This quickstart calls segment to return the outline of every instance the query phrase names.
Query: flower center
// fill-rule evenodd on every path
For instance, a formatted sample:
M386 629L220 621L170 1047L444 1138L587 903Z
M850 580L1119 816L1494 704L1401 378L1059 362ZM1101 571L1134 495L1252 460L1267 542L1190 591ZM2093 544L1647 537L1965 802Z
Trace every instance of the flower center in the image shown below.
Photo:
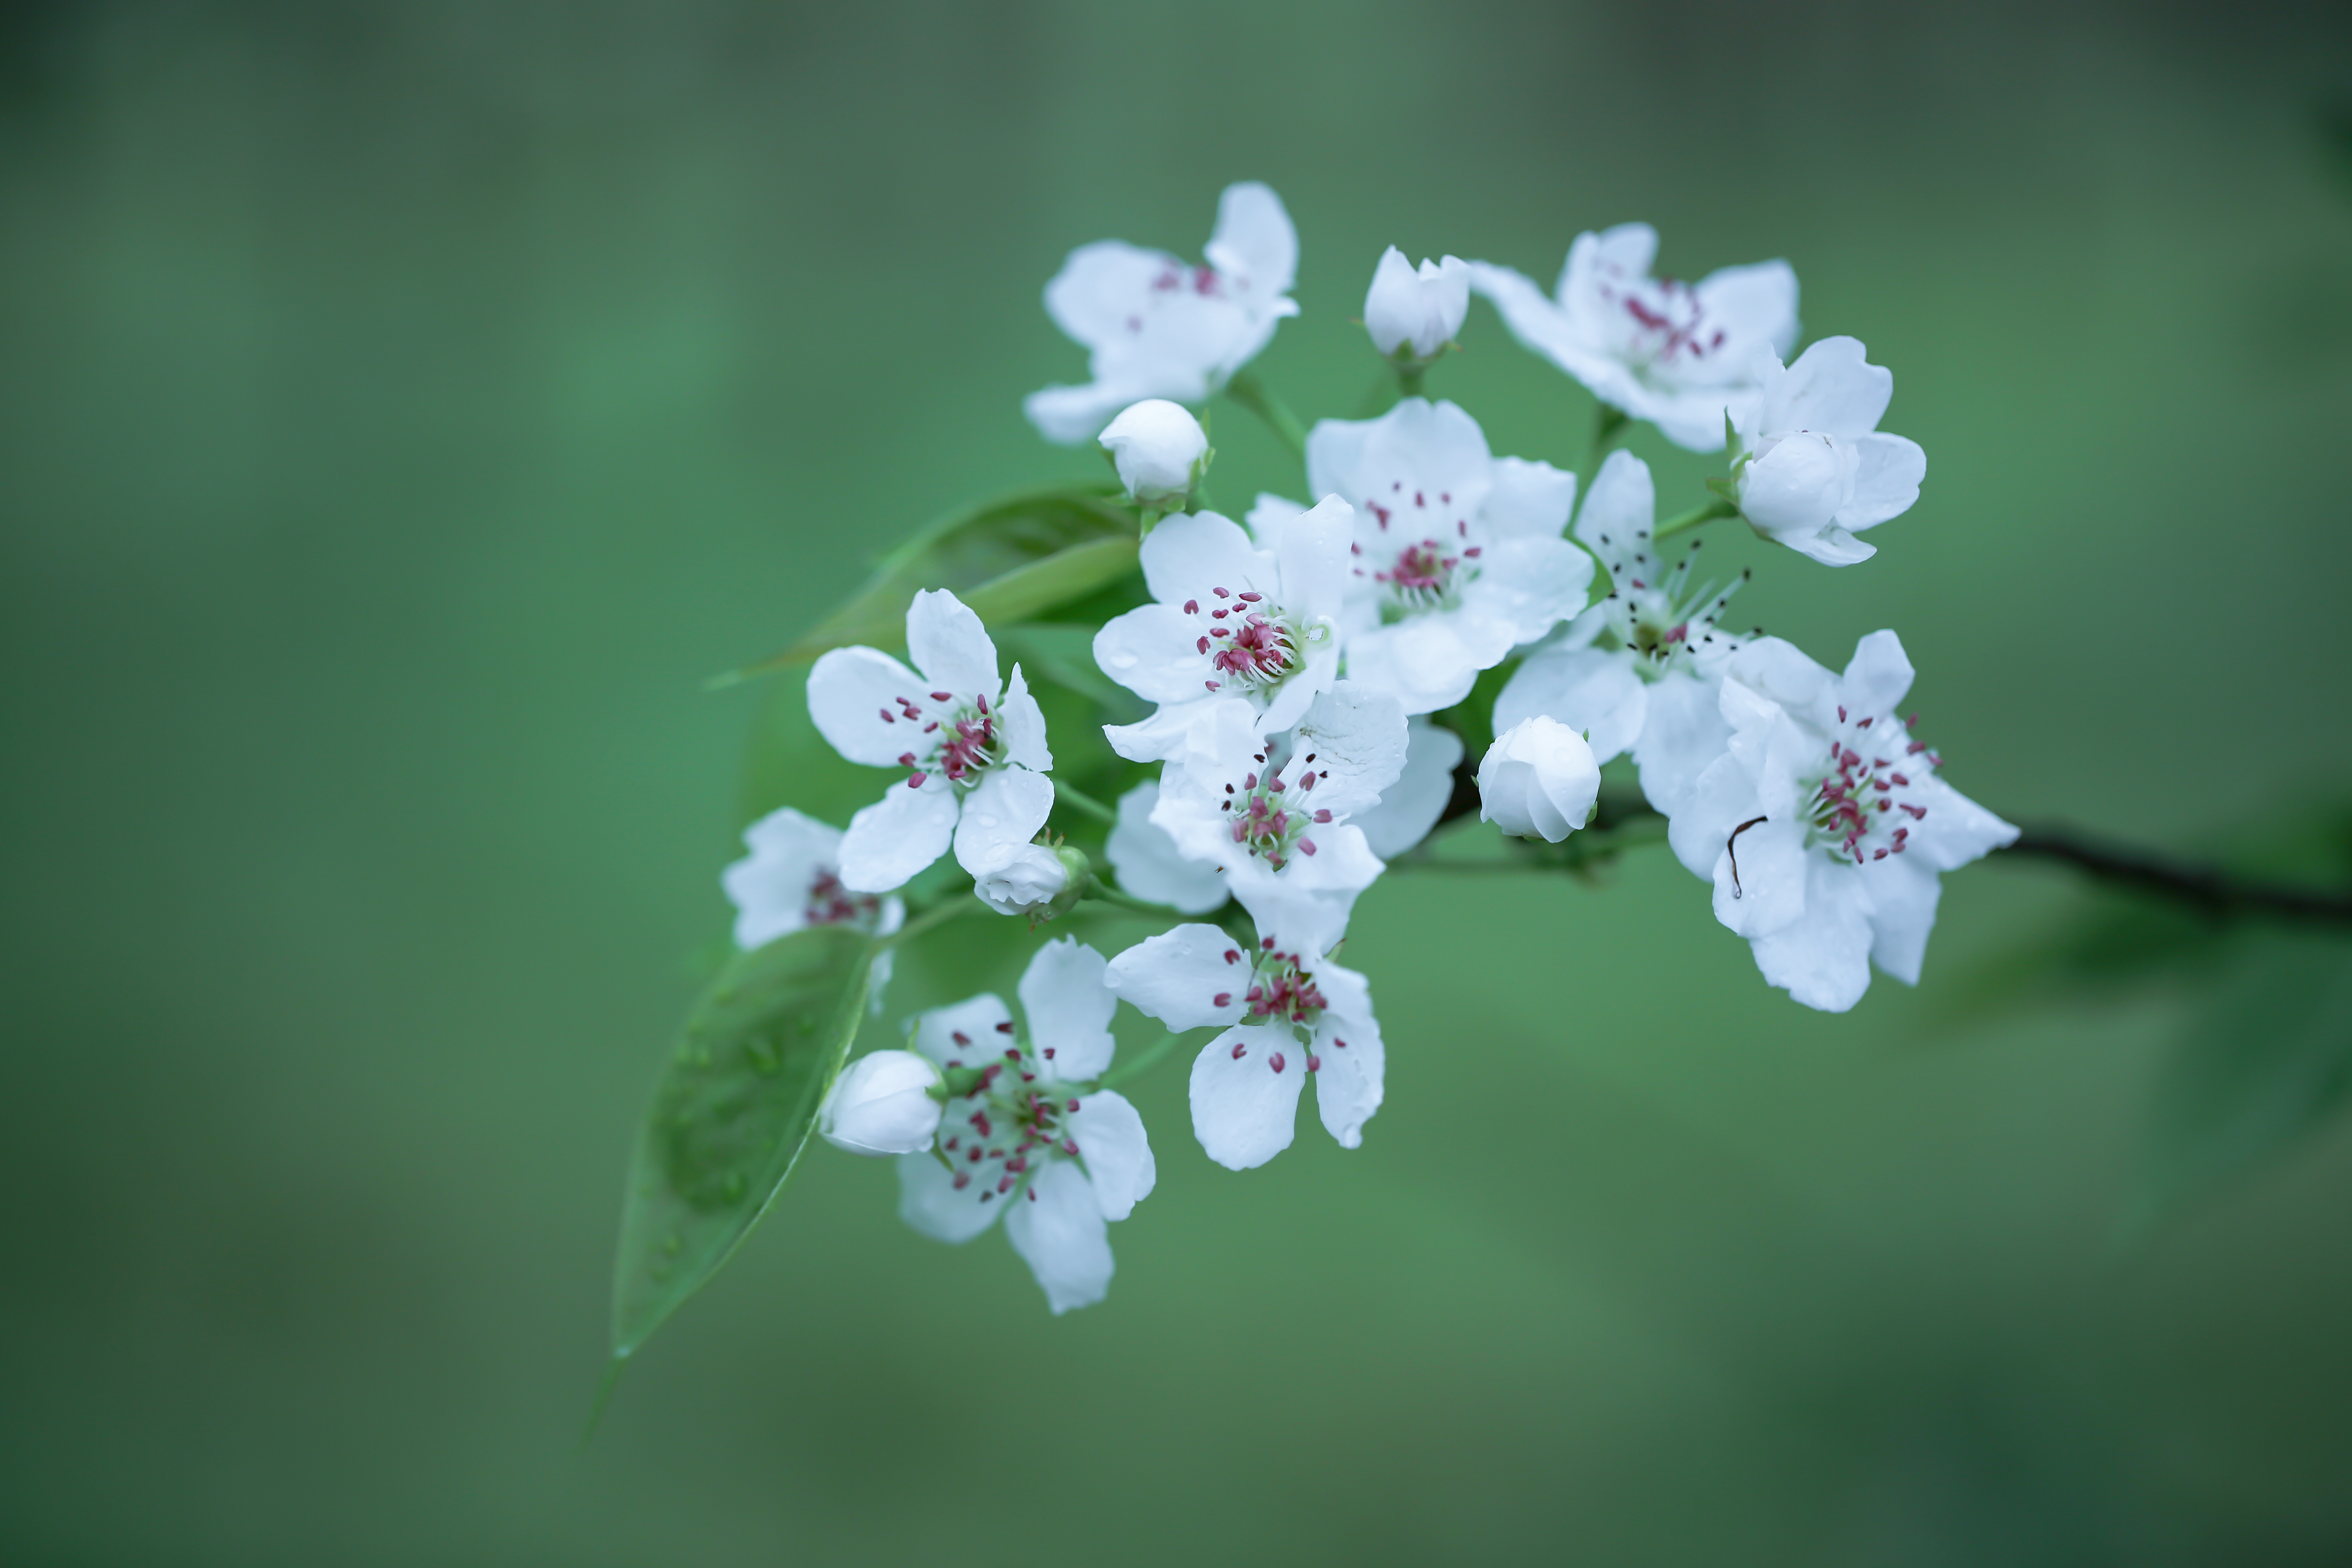
M876 895L854 893L845 889L833 870L820 869L813 876L804 905L804 920L809 925L858 924L869 927L878 919L879 900Z
M1864 717L1849 721L1846 709L1838 709L1840 731L1831 738L1828 767L1804 782L1813 786L1807 802L1809 845L1824 847L1832 857L1856 865L1905 852L1912 825L1925 818L1927 808L1905 798L1913 783L1908 769L1924 776L1940 764L1939 757L1907 733L1916 716L1898 721L1889 716ZM1899 751L1899 757L1867 754L1873 747ZM1873 733L1873 726L1883 719L1886 726Z
M1314 1032L1328 1005L1310 973L1301 966L1297 954L1275 951L1274 937L1263 938L1259 952L1244 973L1249 982L1243 1025L1287 1025L1303 1047L1306 1070L1318 1072L1322 1060L1312 1048ZM1268 1069L1279 1075L1286 1068L1286 1053L1277 1048L1265 1057ZM1228 948L1223 955L1227 965L1240 965L1244 956L1240 947ZM1212 1005L1223 1008L1233 1001L1230 990L1215 993ZM1236 1061L1248 1056L1248 1043L1236 1040L1231 1050ZM1333 1047L1345 1049L1347 1041L1334 1037Z
M1430 507L1430 491L1406 490L1401 479L1393 482L1386 500L1366 498L1362 510L1373 518L1383 538L1374 551L1374 563L1369 572L1362 563L1353 567L1355 576L1369 576L1387 589L1381 610L1383 623L1391 623L1419 613L1452 607L1458 603L1459 589L1476 576L1484 546L1471 542L1466 517L1455 518L1453 540L1444 539L1442 521L1423 515L1433 510L1441 515L1452 507L1450 492L1436 492L1436 508ZM1409 531L1433 524L1437 530L1414 542ZM1350 547L1354 556L1366 556L1362 542ZM1376 563L1382 554L1389 560L1385 568Z
M1622 646L1637 655L1636 669L1646 676L1660 675L1677 658L1687 660L1701 650L1728 652L1739 646L1737 640L1714 629L1730 598L1751 576L1747 571L1721 589L1711 580L1695 588L1690 584L1700 542L1695 541L1680 563L1660 578L1653 575L1645 529L1629 554L1605 535L1599 537L1612 580L1618 584L1602 602L1606 628L1599 640L1601 647Z
M1066 1098L1066 1085L1044 1080L1028 1043L1011 1041L1015 1026L1008 1020L995 1026L1006 1043L977 1041L959 1030L951 1036L954 1045L971 1053L970 1058L950 1058L950 1096L940 1135L939 1152L953 1172L953 1186L960 1191L980 1184L979 1202L987 1203L1024 1186L1051 1159L1077 1157L1080 1146L1068 1134L1065 1119L1080 1106L1076 1098ZM958 1069L976 1074L964 1093L953 1093Z
M1615 269L1597 285L1603 304L1617 313L1615 336L1620 354L1646 380L1658 380L1671 385L1676 373L1697 367L1724 347L1727 333L1709 321L1694 287L1675 279L1626 279Z
M951 784L969 787L977 784L983 773L1003 761L1006 749L984 693L969 702L936 710L940 715L922 724L921 733L929 749L923 752L910 750L898 756L899 764L910 770L908 787L919 789L929 773L941 773ZM896 716L884 710L884 718L922 721L926 710L902 696L894 698L901 711ZM936 691L929 694L934 704L954 704L952 693Z
M1328 770L1317 772L1315 752L1294 763L1278 761L1277 743L1269 743L1267 750L1253 756L1260 770L1247 772L1239 787L1228 782L1220 809L1230 815L1232 841L1277 871L1297 853L1311 857L1318 851L1310 829L1332 822L1332 813L1311 807L1307 798Z
M1327 640L1330 632L1323 625L1303 627L1279 606L1266 603L1261 594L1248 591L1235 592L1221 585L1211 588L1213 598L1205 613L1208 627L1196 640L1196 652L1206 659L1213 674L1202 682L1212 693L1231 685L1251 693L1269 692L1304 667L1307 649ZM1204 614L1201 601L1187 600L1184 614L1198 616Z

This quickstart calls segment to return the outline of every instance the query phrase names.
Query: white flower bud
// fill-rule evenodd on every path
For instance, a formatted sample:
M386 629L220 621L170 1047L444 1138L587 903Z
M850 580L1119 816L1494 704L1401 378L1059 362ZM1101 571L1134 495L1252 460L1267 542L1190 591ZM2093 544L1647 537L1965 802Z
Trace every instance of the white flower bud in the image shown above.
M1469 291L1469 267L1451 255L1439 263L1424 259L1416 272L1402 253L1391 245L1381 257L1364 304L1364 322L1376 347L1384 355L1394 355L1400 345L1410 342L1414 356L1424 361L1433 357L1457 335L1467 314Z
M1112 456L1120 479L1131 498L1144 502L1187 497L1194 482L1196 467L1208 450L1207 437L1198 421L1181 405L1162 399L1149 399L1130 405L1111 421L1097 439Z
M1859 457L1853 445L1814 432L1796 432L1777 438L1766 437L1740 469L1737 488L1741 512L1751 523L1769 532L1812 532L1831 524L1849 499Z
M833 1086L819 1111L818 1130L829 1143L853 1152L869 1156L917 1152L929 1146L942 1118L943 1103L929 1092L942 1080L939 1068L927 1058L907 1049L877 1050L852 1063Z
M1477 774L1482 819L1496 823L1503 833L1516 837L1538 837L1556 844L1590 820L1598 796L1600 772L1590 745L1574 729L1540 714L1524 721L1497 738L1483 759Z
M992 868L975 876L974 892L992 909L1002 914L1046 915L1069 883L1069 872L1063 858L1048 847L1033 844L1021 847Z

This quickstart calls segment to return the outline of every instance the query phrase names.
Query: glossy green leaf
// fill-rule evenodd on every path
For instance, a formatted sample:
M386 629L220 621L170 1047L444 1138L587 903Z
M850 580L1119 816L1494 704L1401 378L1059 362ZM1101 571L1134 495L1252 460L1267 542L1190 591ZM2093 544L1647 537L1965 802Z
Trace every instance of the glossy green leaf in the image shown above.
M870 937L844 926L808 927L730 962L693 1008L654 1094L632 1161L615 1268L613 1338L614 1356L626 1357L723 1266L773 1201L811 1133L823 1094L841 1067L866 1010L875 946Z
M1037 616L1063 604L1087 597L1136 570L1139 520L1105 487L1056 487L1015 495L943 519L922 531L886 557L873 576L850 600L781 654L720 679L722 683L807 663L832 647L857 645L893 648L904 646L904 616L917 590L950 588L992 626Z

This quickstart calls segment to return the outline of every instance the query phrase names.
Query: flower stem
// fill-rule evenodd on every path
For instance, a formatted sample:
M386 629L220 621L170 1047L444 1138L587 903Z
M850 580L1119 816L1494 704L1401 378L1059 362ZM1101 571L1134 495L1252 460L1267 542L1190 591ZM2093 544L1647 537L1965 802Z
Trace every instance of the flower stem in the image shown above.
M1630 416L1622 410L1610 404L1599 404L1585 473L1585 488L1589 489L1591 482L1609 447L1629 421Z
M916 915L898 932L878 944L887 949L894 948L924 932L973 910L983 907L977 898L950 895Z
M1223 395L1257 415L1297 458L1304 458L1306 430L1297 416L1251 372L1244 370L1230 377L1223 389Z
M1118 818L1115 810L1058 778L1054 781L1055 804L1067 803L1084 814L1108 824L1116 825Z
M1099 876L1092 876L1081 897L1082 900L1096 900L1135 912L1171 920L1182 920L1182 912L1171 907L1150 902L1127 894L1104 882Z
M1738 515L1738 507L1727 500L1717 499L1668 520L1655 527L1653 536L1654 540L1660 540L1713 520Z

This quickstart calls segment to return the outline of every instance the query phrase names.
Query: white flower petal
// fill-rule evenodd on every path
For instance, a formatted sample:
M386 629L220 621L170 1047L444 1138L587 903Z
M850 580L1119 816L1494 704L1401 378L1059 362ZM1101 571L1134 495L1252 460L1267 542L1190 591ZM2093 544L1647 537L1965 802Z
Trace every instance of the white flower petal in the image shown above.
M868 647L852 647L827 650L815 663L807 680L808 708L814 727L846 760L870 766L894 766L904 752L927 751L919 722L908 720L899 707L900 698L922 704L929 690L922 678L888 656Z
M1890 715L1908 693L1916 679L1916 671L1895 631L1884 628L1863 637L1838 683L1838 700L1857 718Z
M1647 718L1651 688L1635 674L1630 651L1565 647L1531 655L1514 673L1495 703L1492 723L1498 734L1540 714L1586 735L1595 760L1602 763L1628 751L1641 739ZM1712 693L1707 697L1708 717L1714 719Z
M1443 814L1452 796L1454 772L1465 752L1461 737L1423 716L1409 721L1406 760L1399 779L1382 793L1377 805L1352 814L1350 823L1361 831L1372 854L1386 858L1403 853L1425 837Z
M1045 438L1058 445L1074 446L1086 442L1119 411L1143 394L1135 388L1097 382L1078 385L1053 385L1028 395L1024 401L1024 414Z
M1080 1099L1078 1110L1069 1114L1064 1125L1069 1140L1076 1142L1103 1219L1112 1222L1124 1220L1156 1184L1156 1165L1139 1112L1122 1096L1112 1090L1100 1090Z
M1727 837L1713 868L1714 910L1720 922L1738 935L1753 938L1777 931L1821 913L1808 909L1808 895L1812 868L1823 858L1806 850L1802 824L1768 819Z
M863 893L896 890L947 851L957 826L959 805L954 787L940 775L930 774L918 789L895 782L880 802L856 812L841 844L841 880L846 889Z
M1012 1206L1006 1222L1008 1239L1032 1270L1055 1315L1103 1300L1115 1268L1103 1215L1087 1178L1074 1163L1050 1161L1032 1177L1025 1190L1007 1196Z
M1106 852L1121 889L1136 897L1171 907L1189 914L1208 913L1227 900L1226 886L1213 865L1185 858L1167 833L1150 821L1150 814L1159 800L1160 785L1156 781L1136 785L1122 795L1118 804L1118 820L1108 836Z
M1316 1091L1318 1113L1327 1130L1343 1148L1360 1147L1362 1129L1382 1102L1384 1092L1384 1048L1364 976L1326 961L1315 965L1312 973L1330 1005L1317 1029Z
M1118 996L1105 983L1106 960L1096 950L1069 937L1045 943L1030 961L1017 989L1028 1022L1030 1041L1049 1074L1066 1082L1097 1078L1109 1065L1117 1043L1107 1026L1118 1005Z
M1527 719L1497 737L1483 758L1477 777L1481 819L1495 823L1503 834L1560 842L1590 820L1597 797L1601 774L1591 748L1577 731L1554 720L1539 715Z
M1260 182L1239 182L1221 192L1215 228L1203 254L1212 265L1245 286L1252 301L1268 310L1278 297L1287 294L1295 283L1298 253L1297 233L1280 199L1270 187Z
M1387 414L1372 421L1319 420L1308 436L1307 454L1310 492L1319 497L1336 494L1366 515L1359 519L1359 537L1367 526L1377 531L1384 515L1406 536L1449 531L1455 519L1475 517L1485 504L1492 481L1492 454L1475 421L1454 403L1404 398Z
M1872 432L1853 439L1857 460L1850 494L1832 520L1838 526L1852 531L1865 529L1906 512L1917 500L1926 469L1925 451L1916 443L1897 435Z
M1261 549L1277 551L1289 522L1306 513L1308 509L1303 504L1269 492L1259 492L1244 521L1256 544Z
M964 700L982 694L993 704L999 694L998 657L979 616L948 590L922 590L916 593L908 612L907 633L909 658L929 682Z
M749 952L805 925L812 885L818 873L835 870L842 831L784 806L760 819L745 830L742 838L751 854L728 866L721 874L722 888L738 910L733 934L736 946Z
M1018 767L1002 767L988 772L963 801L961 817L954 830L954 843L959 864L975 877L992 870L1017 849L1027 847L1048 819L1054 801L1053 784L1047 777Z
M1245 1010L1244 997L1253 972L1249 955L1231 935L1214 925L1195 923L1177 926L1121 952L1108 964L1105 981L1111 991L1139 1011L1164 1023L1171 1032L1238 1023Z
M851 1063L830 1088L819 1110L818 1131L827 1142L863 1156L929 1152L941 1121L941 1103L929 1091L941 1081L939 1066L920 1054L898 1048L873 1051Z
M1178 606L1189 599L1202 601L1199 629L1206 630L1205 612L1215 606L1210 590L1221 585L1236 594L1248 589L1273 595L1278 588L1277 569L1274 555L1256 547L1240 525L1219 514L1206 511L1194 514L1174 514L1160 521L1143 542L1139 553L1148 589L1160 604Z
M1034 914L1050 905L1067 887L1068 868L1059 855L1040 845L1025 844L1001 858L989 869L974 874L974 894L994 912L1006 916Z
M1685 674L1671 672L1646 689L1643 721L1633 751L1644 795L1654 808L1671 816L1681 810L1703 771L1727 750L1731 731L1719 711L1720 693L1717 684Z
M1001 997L987 993L919 1016L910 1041L913 1048L943 1067L977 1067L998 1058L1015 1040L1012 1012Z
M1198 617L1189 617L1174 607L1155 602L1120 614L1105 624L1093 639L1093 655L1103 673L1147 700L1160 704L1181 703L1205 697L1209 664L1195 644L1202 633Z
M999 728L1005 748L1005 762L1038 773L1049 773L1054 763L1047 742L1043 711L1027 687L1021 667L1016 663L1008 679L999 713Z
M1865 863L1856 870L1870 890L1871 957L1880 969L1906 984L1917 984L1929 936L1935 922L1941 887L1934 866L1916 854L1907 853Z
M1487 548L1478 576L1463 591L1464 607L1475 624L1482 620L1501 628L1503 649L1486 658L1486 647L1464 640L1482 660L1479 668L1492 668L1513 646L1535 641L1583 607L1595 566L1591 555L1561 538L1504 538Z
M1349 637L1345 650L1349 682L1391 695L1407 715L1435 712L1453 706L1467 697L1482 667L1475 651L1465 646L1456 615L1439 613L1419 616ZM1502 643L1497 660L1512 645L1507 628L1498 628Z
M1189 495L1197 465L1207 450L1207 438L1198 420L1181 405L1160 398L1147 398L1133 404L1113 419L1097 439L1112 456L1115 468L1129 497L1140 500L1160 500Z
M1783 371L1771 364L1764 371L1764 397L1759 416L1764 434L1805 430L1851 438L1875 429L1892 397L1892 372L1866 363L1864 345L1848 335L1819 339Z
M1859 1001L1869 984L1869 954L1872 943L1868 896L1856 868L1835 866L1823 857L1813 856L1805 917L1750 942L1760 972L1769 984L1785 989L1801 1004L1822 1011L1844 1012Z
M1333 620L1339 615L1349 578L1349 548L1354 532L1354 509L1336 496L1326 498L1312 509L1286 520L1280 529L1278 541L1272 546L1278 562L1281 585L1278 598L1285 610L1307 622ZM1254 529L1268 498L1261 497L1260 507L1251 513Z
M1294 1138L1297 1103L1306 1074L1305 1051L1286 1026L1250 1026L1228 1029L1213 1039L1196 1059L1191 1074L1190 1095L1194 1132L1204 1152L1215 1162L1237 1172L1262 1165L1288 1146Z
M1578 476L1540 461L1506 457L1495 460L1492 488L1481 514L1489 537L1496 539L1524 536L1558 539L1564 533L1575 507Z
M1337 817L1370 807L1403 771L1408 733L1404 711L1392 697L1352 681L1342 681L1316 700L1297 726L1293 763L1285 768L1285 780L1303 779L1310 754L1317 783L1297 795L1301 809L1329 809Z
M1874 556L1877 547L1857 539L1842 528L1832 525L1813 533L1775 533L1771 536L1775 541L1824 565L1838 567L1859 563Z
M1048 316L1072 339L1091 348L1115 341L1127 331L1135 300L1148 297L1156 279L1171 270L1188 270L1176 257L1111 239L1088 244L1072 251L1044 293ZM1106 421L1117 409L1105 411Z
M1763 814L1752 776L1732 754L1720 754L1702 771L1669 820L1669 844L1679 861L1696 876L1712 880L1730 832L1740 824Z
M898 1216L914 1230L934 1239L955 1244L965 1242L985 1231L1004 1205L1000 1201L982 1201L982 1194L993 1194L992 1184L971 1182L958 1191L952 1175L930 1152L900 1155L896 1163L900 1188Z

